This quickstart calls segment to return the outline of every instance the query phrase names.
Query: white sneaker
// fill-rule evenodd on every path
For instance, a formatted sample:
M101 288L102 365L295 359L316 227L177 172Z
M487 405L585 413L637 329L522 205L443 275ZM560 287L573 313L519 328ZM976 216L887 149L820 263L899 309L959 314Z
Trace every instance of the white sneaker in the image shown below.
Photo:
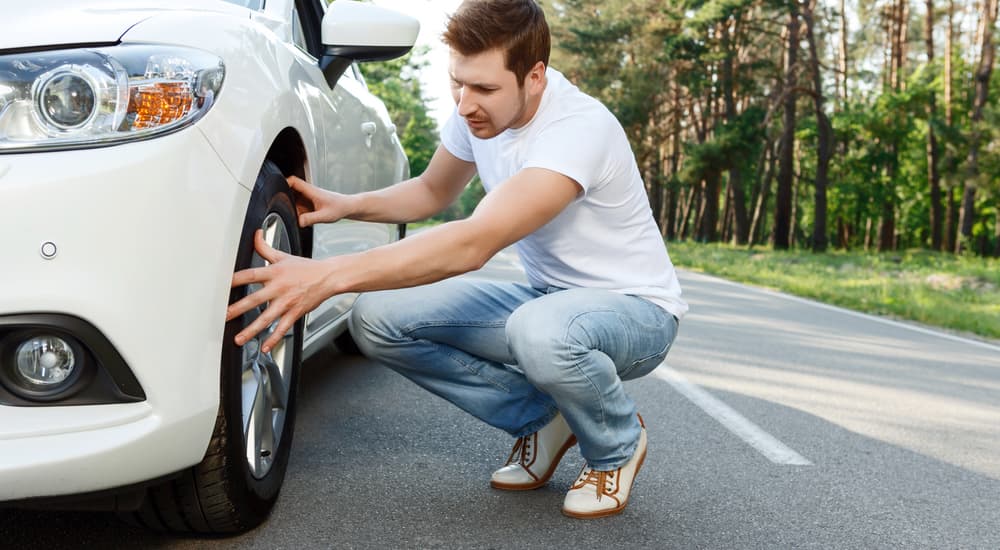
M571 487L565 498L562 510L564 514L571 517L585 519L609 516L621 512L627 504L633 482L646 456L647 436L643 422L640 415L639 419L641 426L640 438L635 451L627 463L613 471L597 471L585 465L576 481Z
M547 425L534 433L518 438L508 459L506 465L494 472L491 477L491 486L498 489L509 490L530 490L544 485L551 477L564 453L576 443L576 439L562 415L558 413Z

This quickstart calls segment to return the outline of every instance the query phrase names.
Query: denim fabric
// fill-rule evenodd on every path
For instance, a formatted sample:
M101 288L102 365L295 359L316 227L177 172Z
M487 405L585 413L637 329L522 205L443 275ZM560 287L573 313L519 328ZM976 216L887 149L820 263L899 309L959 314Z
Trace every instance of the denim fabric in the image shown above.
M677 333L677 321L671 314L644 299L600 289L537 289L521 284L461 278L413 288L367 293L357 300L350 319L350 330L362 352L489 424L518 437L539 430L560 410L579 441L581 454L594 470L613 470L628 461L638 443L640 428L633 400L626 394L622 381L644 376L663 361Z

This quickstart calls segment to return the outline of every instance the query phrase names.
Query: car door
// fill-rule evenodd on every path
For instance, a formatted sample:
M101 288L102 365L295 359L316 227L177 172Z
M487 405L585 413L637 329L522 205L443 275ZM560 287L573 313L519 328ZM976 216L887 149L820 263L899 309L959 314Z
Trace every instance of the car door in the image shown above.
M377 187L383 187L388 186L409 177L409 164L397 133L397 129L391 118L389 113L382 100L372 94L368 88L359 66L356 62L352 67L354 79L359 81L364 88L360 91L359 96L365 104L370 114L370 121L374 123L375 132L372 136L371 145L373 166Z
M341 193L351 194L379 189L400 180L399 170L391 167L399 165L398 143L383 104L370 93L355 66L349 67L334 86L330 87L318 65L322 47L318 42L321 21L326 5L322 0L296 0L292 14L294 39L298 47L312 56L312 65L308 70L310 84L321 90L319 108L313 113L317 134L322 134L324 143L313 163L312 184ZM389 242L395 238L396 225L342 220L335 223L314 225L312 256L317 259L363 251ZM306 337L347 312L356 298L356 293L333 296L306 317Z

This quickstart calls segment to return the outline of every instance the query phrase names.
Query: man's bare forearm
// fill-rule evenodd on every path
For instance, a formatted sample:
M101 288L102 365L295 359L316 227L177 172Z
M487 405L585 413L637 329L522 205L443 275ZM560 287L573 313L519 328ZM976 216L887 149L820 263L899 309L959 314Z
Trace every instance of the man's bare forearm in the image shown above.
M362 292L407 287L430 283L481 268L495 254L550 221L578 196L579 184L566 176L543 169L525 169L485 197L470 217L433 227L398 242L374 248L361 253L330 258L323 287L328 296L348 292ZM531 193L533 200L526 203L523 199Z
M490 239L480 235L468 220L461 220L434 227L395 243L378 247L361 253L334 257L324 260L328 265L329 271L326 292L328 296L349 292L362 292L407 287L430 283L478 269L497 252Z
M449 198L436 195L418 176L384 189L351 195L345 195L344 199L348 206L347 218L355 220L384 223L406 223L426 219L446 208L450 202Z
M471 162L463 161L452 155L443 146L439 146L425 171L418 176L383 189L350 196L347 200L349 214L345 217L356 220L387 223L403 223L425 219L443 210L455 200L475 174L475 166Z

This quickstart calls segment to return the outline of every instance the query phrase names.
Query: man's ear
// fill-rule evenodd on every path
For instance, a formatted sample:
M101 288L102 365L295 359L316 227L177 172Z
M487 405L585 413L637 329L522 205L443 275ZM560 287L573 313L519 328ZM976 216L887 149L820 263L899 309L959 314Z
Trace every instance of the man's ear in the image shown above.
M525 78L525 86L531 95L541 94L544 89L546 65L542 61L538 61L529 71Z

